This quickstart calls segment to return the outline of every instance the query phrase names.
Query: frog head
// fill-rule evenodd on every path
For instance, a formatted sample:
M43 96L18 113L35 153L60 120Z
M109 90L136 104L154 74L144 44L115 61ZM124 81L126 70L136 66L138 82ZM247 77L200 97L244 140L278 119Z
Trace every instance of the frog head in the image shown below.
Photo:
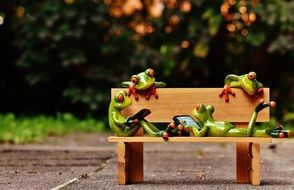
M212 115L214 111L214 107L210 105L209 104L206 108L203 104L199 104L196 106L197 107L193 109L192 114L201 124L203 124L208 120L213 120L213 119Z
M257 76L255 72L249 72L249 73L244 75L241 79L241 83L243 90L245 90L249 95L253 95L257 92L259 93L263 92L263 86L260 82L259 83L256 79Z
M132 101L130 97L129 98L126 91L121 91L115 96L114 96L110 103L111 107L120 111L124 109L132 104Z
M150 68L146 70L145 71L131 77L131 80L135 89L139 90L143 90L147 89L153 85L155 81L154 74L155 76L155 73L153 69Z

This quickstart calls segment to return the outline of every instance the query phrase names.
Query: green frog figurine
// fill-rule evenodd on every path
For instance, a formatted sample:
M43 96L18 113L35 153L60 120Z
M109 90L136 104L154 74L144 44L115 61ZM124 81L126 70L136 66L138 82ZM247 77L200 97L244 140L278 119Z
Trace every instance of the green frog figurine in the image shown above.
M156 82L154 77L155 75L155 73L153 69L150 68L146 70L145 71L131 77L131 81L128 81L122 82L122 87L128 87L128 93L129 97L132 93L137 101L138 99L138 93L144 94L147 101L148 100L149 100L151 95L155 95L153 96L157 99L158 98L158 94L156 92L156 88L161 87L165 87L166 84L163 82Z
M259 137L270 137L272 132L276 132L277 129L269 129L265 127L263 128L255 128L254 126L259 112L267 107L275 107L276 103L272 101L266 103L261 99L260 103L256 107L253 113L247 128L239 128L230 123L226 121L216 121L212 115L214 111L214 107L210 105L206 106L200 104L193 110L192 114L198 121L201 128L200 130L194 127L189 126L185 127L190 131L190 136L203 137L203 136L218 137L252 137L250 136Z
M224 82L225 84L222 91L219 94L220 97L225 96L225 101L228 102L229 100L229 94L231 94L233 96L235 96L235 92L230 89L233 88L240 88L242 89L250 95L253 95L258 96L263 93L263 85L259 82L256 79L257 76L255 72L248 72L250 73L246 74L240 76L232 74L227 75Z
M162 131L157 128L146 120L144 119L129 119L132 117L125 117L121 112L132 104L132 100L131 99L128 95L126 91L121 91L114 97L112 99L109 106L109 124L112 131L118 136L132 136L141 128L139 127L143 127L146 132L151 136L160 137L167 139L169 135L165 132L167 131Z

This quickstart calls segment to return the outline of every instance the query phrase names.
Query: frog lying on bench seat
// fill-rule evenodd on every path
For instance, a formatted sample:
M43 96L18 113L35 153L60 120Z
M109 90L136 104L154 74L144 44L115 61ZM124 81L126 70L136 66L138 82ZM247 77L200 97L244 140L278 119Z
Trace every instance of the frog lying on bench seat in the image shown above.
M214 111L214 107L210 105L206 106L199 104L193 111L193 115L200 123L201 129L197 131L197 128L193 127L187 126L187 128L190 132L190 136L191 135L199 137L203 136L220 137L226 136L231 137L248 137L252 136L257 137L270 137L271 129L263 127L255 127L255 123L257 118L258 113L262 110L267 107L275 107L276 102L269 102L265 103L262 99L256 107L253 113L247 128L239 128L235 126L229 122L225 121L215 121L212 115Z

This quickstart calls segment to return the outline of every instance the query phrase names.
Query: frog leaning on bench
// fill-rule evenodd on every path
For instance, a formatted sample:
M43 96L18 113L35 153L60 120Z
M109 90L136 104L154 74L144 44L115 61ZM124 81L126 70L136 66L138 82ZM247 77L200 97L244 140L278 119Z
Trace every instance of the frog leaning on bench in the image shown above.
M147 101L148 100L149 100L151 95L155 95L154 96L157 100L158 96L156 92L156 88L161 87L165 87L166 84L163 82L156 82L155 79L155 72L153 69L149 68L150 69L146 69L145 71L131 77L131 81L128 81L122 82L122 87L128 87L128 93L129 97L132 93L137 101L138 99L138 93L140 94L144 94Z
M224 82L225 84L222 90L219 94L220 97L225 96L225 101L228 102L229 100L229 94L232 94L230 95L235 96L236 95L234 91L231 90L231 88L240 88L250 95L255 95L253 96L257 97L262 94L263 94L263 85L259 82L256 80L257 76L255 72L252 71L247 74L241 75L240 76L232 74L227 75Z

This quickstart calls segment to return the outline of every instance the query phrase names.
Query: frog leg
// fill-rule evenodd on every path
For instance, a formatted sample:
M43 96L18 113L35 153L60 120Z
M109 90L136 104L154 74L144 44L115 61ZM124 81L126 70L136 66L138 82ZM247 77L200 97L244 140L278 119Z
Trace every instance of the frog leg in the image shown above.
M158 99L158 94L156 92L156 86L153 84L150 88L149 90L148 88L148 91L146 95L146 100L149 100L151 95L154 95L155 98Z
M232 128L227 132L227 136L230 137L243 137L247 136L247 129L245 128Z
M140 125L136 125L132 127L126 126L128 127L126 127L118 133L117 132L117 136L132 136L137 133L137 132L140 128Z
M112 126L112 127L115 132L117 136L131 136L135 134L138 130L140 127L140 125L136 125L131 127L127 125L126 126L126 121L120 120L118 118L118 114L116 112L112 112L112 118L115 124L115 126Z
M245 136L252 136L254 126L256 122L257 117L259 112L264 109L268 107L270 107L274 108L276 105L276 103L272 101L270 102L264 103L264 101L265 100L261 99L259 104L256 107L252 115L249 123L247 129L247 135Z
M140 120L139 124L140 122L140 124L148 134L149 135L155 137L160 137L160 136L164 137L164 133L168 134L166 132L166 131L159 130L159 129L149 122L144 119L143 119L141 120Z
M188 129L190 133L190 136L201 137L206 136L208 128L209 127L205 126L199 130L197 128L193 126L186 126L186 129Z

